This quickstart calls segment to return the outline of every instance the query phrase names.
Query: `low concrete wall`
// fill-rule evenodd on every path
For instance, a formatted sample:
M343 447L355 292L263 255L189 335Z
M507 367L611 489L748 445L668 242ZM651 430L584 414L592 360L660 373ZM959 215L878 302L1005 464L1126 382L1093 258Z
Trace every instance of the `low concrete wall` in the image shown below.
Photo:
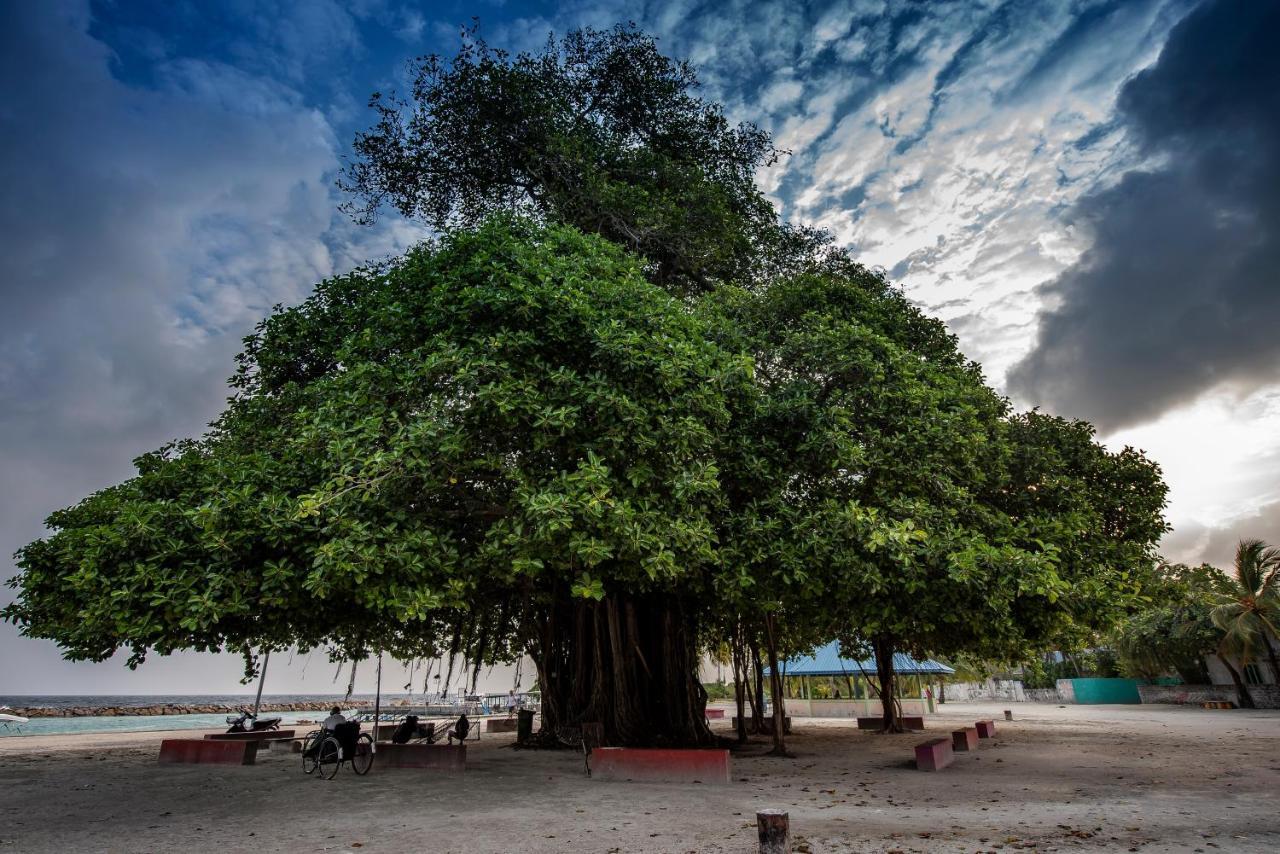
M1198 705L1204 702L1238 702L1238 696L1234 685L1139 685L1138 690L1142 703L1162 704ZM1280 689L1272 685L1255 685L1246 687L1257 708L1280 709Z
M466 752L466 744L449 745L433 744L396 744L388 742L379 742L374 762L378 767L428 769L452 773L460 773L465 770Z
M163 739L160 747L159 760L160 764L211 764L254 765L259 745L258 741L233 740L178 739Z
M947 702L982 701L1027 702L1025 689L1022 680L1006 679L988 679L982 682L970 682L946 683L944 692Z
M1024 689L1024 695L1027 702L1040 703L1058 703L1064 700L1056 689L1051 688L1049 689Z
M841 718L873 717L882 715L882 707L879 700L856 700L844 699L836 700L787 698L785 702L785 710L787 715L798 717L818 717ZM900 702L902 714L918 716L926 714L927 710L926 700L911 698L902 698Z

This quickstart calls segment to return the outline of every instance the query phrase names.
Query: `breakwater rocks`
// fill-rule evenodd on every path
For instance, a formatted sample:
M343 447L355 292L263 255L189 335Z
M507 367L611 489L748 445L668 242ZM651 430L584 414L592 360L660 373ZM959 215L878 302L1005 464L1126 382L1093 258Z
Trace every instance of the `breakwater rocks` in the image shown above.
M107 706L45 707L24 707L10 709L9 713L28 718L120 716L153 716L199 714L233 714L253 704L220 704L178 705L171 704ZM278 712L327 711L335 704L346 710L354 708L372 708L372 702L365 700L354 700L343 702L334 700L287 703L262 703L259 713Z

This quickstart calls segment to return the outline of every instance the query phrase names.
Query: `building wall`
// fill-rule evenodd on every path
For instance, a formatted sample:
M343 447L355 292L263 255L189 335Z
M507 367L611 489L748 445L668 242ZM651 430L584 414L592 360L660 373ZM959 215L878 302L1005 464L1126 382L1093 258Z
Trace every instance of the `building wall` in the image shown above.
M1265 685L1274 684L1274 678L1265 657L1258 657L1253 663L1252 672L1246 672L1248 668L1233 661L1237 671L1241 673L1244 680L1248 684L1252 682ZM1228 670L1219 657L1215 655L1209 655L1204 659L1211 678L1214 685L1234 685ZM1250 678L1256 676L1256 681Z

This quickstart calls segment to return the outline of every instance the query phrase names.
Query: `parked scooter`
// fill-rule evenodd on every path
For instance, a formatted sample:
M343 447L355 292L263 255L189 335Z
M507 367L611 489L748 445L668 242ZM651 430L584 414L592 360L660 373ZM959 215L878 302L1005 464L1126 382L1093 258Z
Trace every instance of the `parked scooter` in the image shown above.
M279 729L282 719L278 717L266 718L255 718L253 714L246 709L241 709L239 716L227 716L225 721L229 724L228 733L266 731Z

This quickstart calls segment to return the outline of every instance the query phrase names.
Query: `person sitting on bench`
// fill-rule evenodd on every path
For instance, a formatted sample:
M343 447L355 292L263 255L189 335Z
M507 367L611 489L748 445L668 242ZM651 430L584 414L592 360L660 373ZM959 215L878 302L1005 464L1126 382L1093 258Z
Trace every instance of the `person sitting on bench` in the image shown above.
M393 734L391 739L393 743L404 744L414 740L423 740L432 741L434 727L430 724L424 725L420 723L417 715L407 715Z
M462 713L458 719L452 731L448 732L448 744L451 745L455 739L461 744L465 741L470 730L471 725L465 713Z

